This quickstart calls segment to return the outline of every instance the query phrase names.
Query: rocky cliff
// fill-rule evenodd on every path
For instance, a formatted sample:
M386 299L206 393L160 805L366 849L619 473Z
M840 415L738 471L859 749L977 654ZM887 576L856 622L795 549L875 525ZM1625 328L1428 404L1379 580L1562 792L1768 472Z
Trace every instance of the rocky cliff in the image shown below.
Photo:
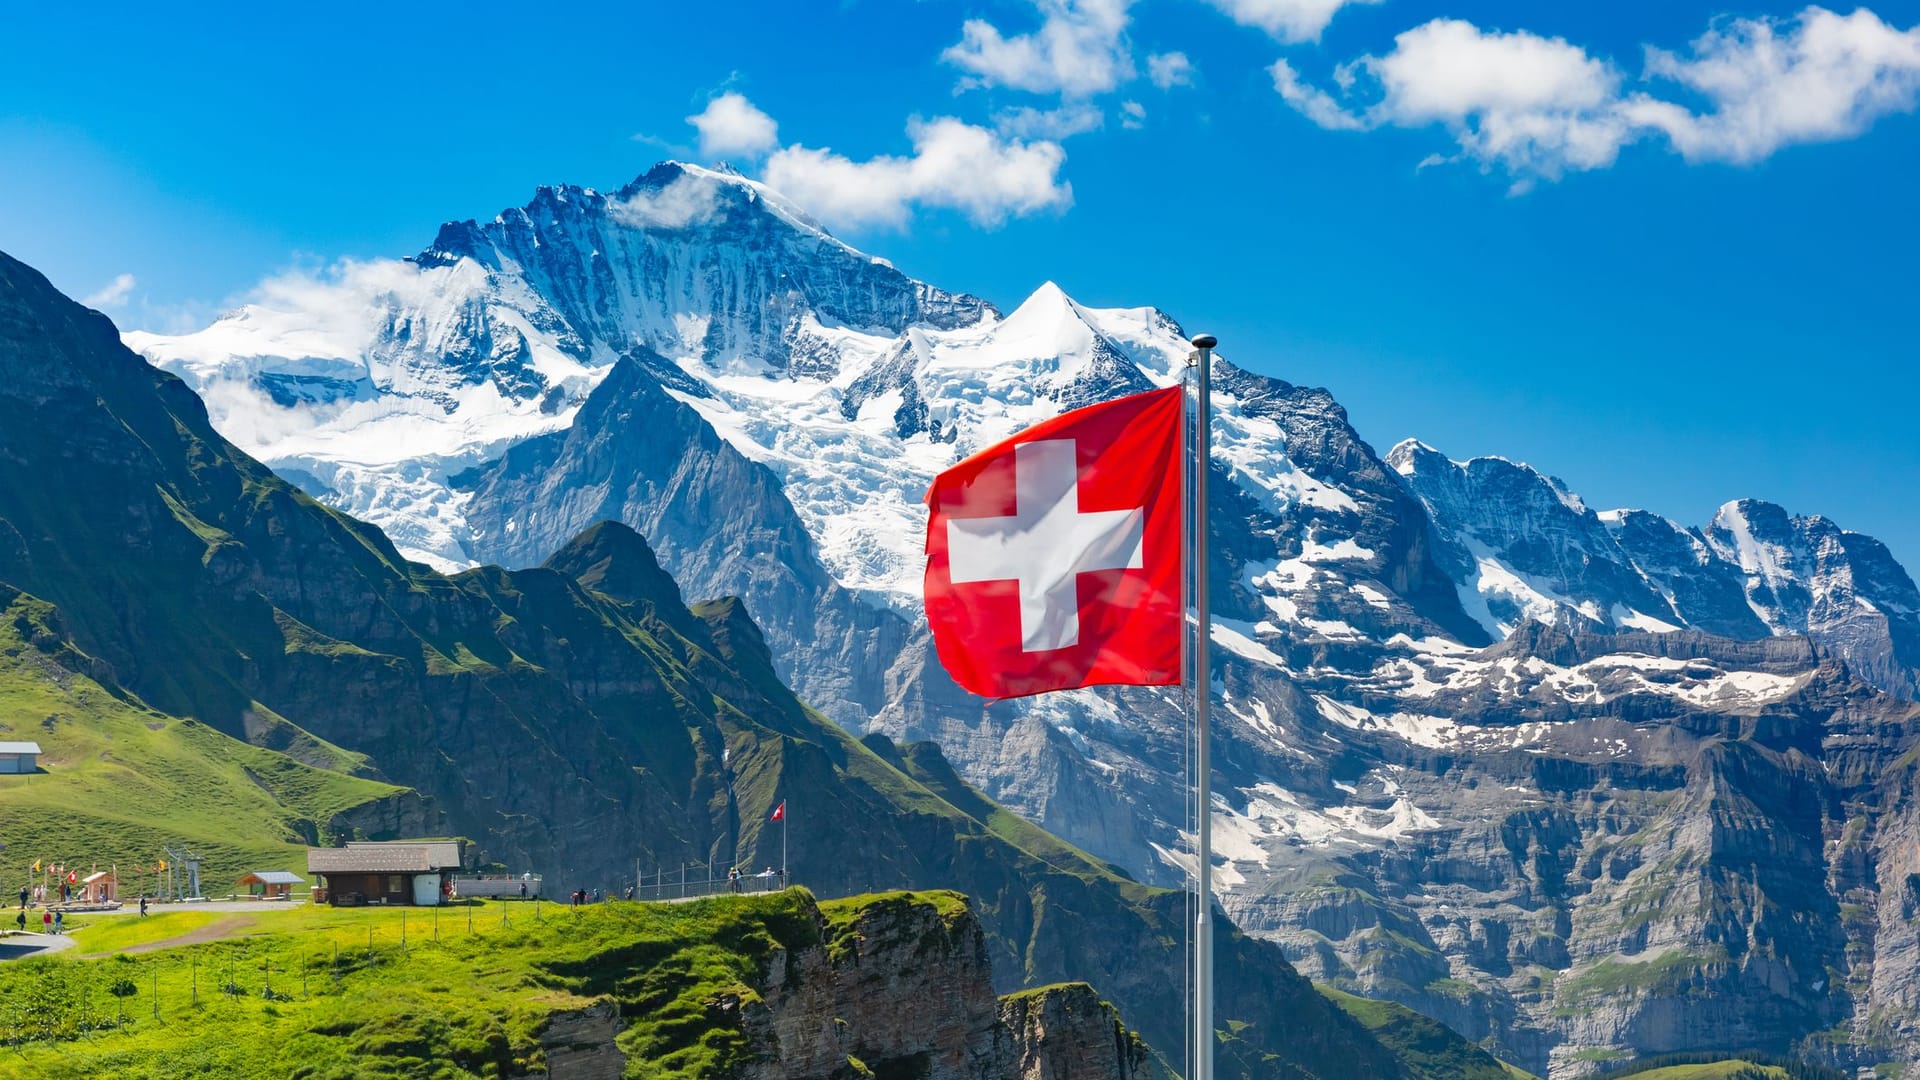
M837 905L817 947L777 953L767 967L756 1002L721 1002L722 1011L738 1008L757 1061L738 1072L746 1080L822 1080L859 1075L856 1061L873 1075L948 1080L1122 1080L1161 1075L1141 1041L1127 1029L1117 1013L1084 983L1049 986L996 999L988 947L981 925L959 896L897 894Z

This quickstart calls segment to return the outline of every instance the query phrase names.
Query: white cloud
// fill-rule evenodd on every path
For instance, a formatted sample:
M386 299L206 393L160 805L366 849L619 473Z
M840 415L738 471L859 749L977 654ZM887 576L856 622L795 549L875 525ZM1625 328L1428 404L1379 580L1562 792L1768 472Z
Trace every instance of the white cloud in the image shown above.
M1438 19L1396 36L1394 50L1385 57L1365 57L1358 64L1377 78L1384 93L1383 107L1395 122L1416 123L1451 120L1469 115L1532 112L1581 112L1603 107L1617 97L1620 78L1609 66L1560 38L1547 39L1525 32L1487 33L1462 20Z
M1182 52L1175 52L1150 55L1147 59L1148 75L1154 85L1163 90L1176 86L1191 85L1193 66L1189 58Z
M1120 110L1122 114L1122 125L1124 129L1135 130L1143 128L1146 115L1146 111L1143 105L1137 101L1129 100L1122 103Z
M637 228L659 228L673 230L712 221L721 211L718 183L709 177L684 173L657 191L639 191L625 201L611 204L608 211L616 220Z
M961 87L997 87L1082 98L1113 89L1135 75L1124 33L1130 19L1128 10L1133 0L1034 0L1043 20L1035 32L1008 37L986 20L974 19L964 22L961 41L943 52L943 60L972 74Z
M729 91L713 98L702 112L688 117L687 121L698 130L701 154L711 159L733 155L756 157L778 145L777 128L775 121L738 92Z
M1020 138L1039 138L1057 140L1099 129L1104 126L1105 116L1101 108L1085 103L1068 103L1054 109L1039 109L1024 106L999 112L994 117L994 128L1004 135Z
M1259 28L1285 42L1293 43L1317 40L1338 11L1349 4L1379 2L1379 0L1208 0L1211 4L1242 25Z
M1847 16L1809 6L1792 27L1772 19L1737 19L1718 25L1693 43L1690 58L1649 48L1647 64L1649 76L1673 81L1710 100L1713 110L1700 116L1664 102L1648 102L1636 110L1636 119L1665 133L1688 161L1754 162L1789 144L1836 140L1858 135L1884 114L1913 111L1920 93L1920 25L1900 32L1863 7Z
M764 170L764 182L824 220L841 225L904 225L914 206L959 210L978 225L996 225L1011 217L1064 208L1072 203L1071 187L1057 176L1066 155L1057 142L1021 141L948 117L929 121L913 120L907 128L915 149L910 157L880 156L860 163L827 149L788 146L771 155Z
M126 302L136 284L136 277L130 273L121 273L106 285L82 299L82 304L88 307L98 309L120 307Z
M1845 17L1811 6L1793 23L1746 19L1727 21L1694 42L1690 57L1649 48L1646 79L1676 83L1710 106L1704 113L1641 89L1628 90L1617 67L1560 38L1517 32L1488 32L1461 20L1437 19L1396 36L1393 50L1338 66L1333 73L1338 95L1308 83L1283 59L1269 68L1277 92L1290 106L1323 128L1345 130L1442 125L1454 136L1459 158L1511 174L1517 191L1540 179L1612 166L1624 146L1661 134L1689 161L1756 162L1789 143L1836 139L1860 133L1881 115L1914 109L1920 94L1920 28L1897 32L1865 9Z
M1366 118L1349 112L1327 92L1302 80L1289 62L1281 58L1269 68L1276 90L1289 105L1319 126L1331 130L1363 130L1370 126Z

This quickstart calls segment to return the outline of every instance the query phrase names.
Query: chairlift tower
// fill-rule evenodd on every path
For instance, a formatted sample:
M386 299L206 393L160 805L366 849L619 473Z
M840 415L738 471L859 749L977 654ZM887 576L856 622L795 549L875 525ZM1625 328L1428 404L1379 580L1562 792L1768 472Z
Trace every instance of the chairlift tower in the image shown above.
M168 871L167 890L170 897L177 900L202 899L200 876L200 855L182 847L178 849L162 846L168 858Z

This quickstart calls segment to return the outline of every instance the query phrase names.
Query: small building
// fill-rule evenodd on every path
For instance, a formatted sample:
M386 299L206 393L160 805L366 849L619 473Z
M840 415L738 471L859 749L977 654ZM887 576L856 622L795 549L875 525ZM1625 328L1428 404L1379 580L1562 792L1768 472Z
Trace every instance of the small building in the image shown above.
M81 879L79 883L80 888L76 899L88 904L101 904L117 901L117 877L113 871L97 871Z
M435 906L444 902L449 882L463 863L462 841L421 840L381 842L351 842L340 848L309 848L308 869L324 881L315 898L336 906L379 904Z
M254 871L242 877L237 884L246 888L249 896L265 900L291 900L293 887L305 884L305 879L286 871Z
M36 760L42 751L36 742L0 742L0 774L23 774L34 773L40 770Z

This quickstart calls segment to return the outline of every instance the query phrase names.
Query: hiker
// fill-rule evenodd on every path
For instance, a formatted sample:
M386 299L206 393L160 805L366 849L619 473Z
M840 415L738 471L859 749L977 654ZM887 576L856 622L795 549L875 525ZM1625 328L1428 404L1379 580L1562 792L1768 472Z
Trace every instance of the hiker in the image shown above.
M144 918L148 913L148 899L143 893L139 900L139 915Z

